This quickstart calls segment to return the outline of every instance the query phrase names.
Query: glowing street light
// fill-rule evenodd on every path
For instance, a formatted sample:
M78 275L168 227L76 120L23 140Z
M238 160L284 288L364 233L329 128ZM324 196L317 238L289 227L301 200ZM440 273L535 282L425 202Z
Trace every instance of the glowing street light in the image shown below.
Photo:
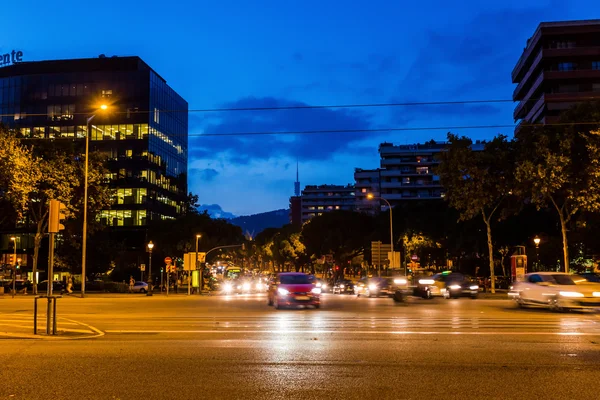
M390 215L390 243L391 247L392 259L390 263L391 268L394 264L395 255L394 251L393 236L393 220L392 207L388 200L384 198L375 196L371 193L370 193L365 197L369 200L377 199L380 200L384 201L388 206ZM407 274L407 269L405 266L405 277Z
M89 145L91 130L91 123L96 115L94 112L87 120L87 126L85 150L85 161L84 184L84 194L83 217L82 249L82 272L81 295L83 298L85 294L86 272L86 262L87 240L87 219L88 197L88 179L89 157ZM106 111L109 107L105 104L99 105L99 110Z
M536 247L536 261L537 267L539 270L539 245L541 241L541 240L537 234L533 241Z
M154 245L151 240L147 245L148 250L149 254L149 262L148 283L148 289L146 295L148 296L152 296L153 287L151 270L152 264L152 251L154 247Z

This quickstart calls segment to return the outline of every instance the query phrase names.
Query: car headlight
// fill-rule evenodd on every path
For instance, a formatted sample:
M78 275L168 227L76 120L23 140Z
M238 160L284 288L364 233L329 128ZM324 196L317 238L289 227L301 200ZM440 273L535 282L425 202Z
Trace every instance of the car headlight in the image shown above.
M251 287L252 286L248 283L244 283L243 285L243 289L245 290L249 290Z
M377 290L377 285L373 284L371 284L368 286L369 290L373 291Z
M567 297L574 297L572 298L579 297L584 297L584 295L582 293L569 291L560 291L559 294L560 296Z
M263 286L261 283L257 283L256 285L256 289L259 290L261 290Z
M405 279L394 279L394 284L400 285L404 285L407 284L407 280Z
M285 296L289 294L289 291L286 289L282 288L278 288L277 290L279 294Z
M326 284L322 284L321 288L324 289L328 288L327 287L327 285Z
M461 289L461 286L456 284L452 285L451 286L450 284L449 289L456 290Z
M431 285L435 283L436 282L432 279L420 279L419 282L419 284L426 285Z
M472 290L478 290L479 288L479 286L477 285L471 285L470 288Z
M320 294L321 292L321 288L315 287L317 288L314 288L310 291L315 294Z
M238 284L237 289L242 289L242 287L243 286L239 285Z
M316 282L316 287L318 288L322 287L322 283L318 282L317 284Z
M600 297L600 292L593 292L593 296L596 297Z
M343 289L345 286L343 284L338 286L340 287L338 288Z
M228 283L224 285L224 289L227 293L228 292L232 290L232 285Z

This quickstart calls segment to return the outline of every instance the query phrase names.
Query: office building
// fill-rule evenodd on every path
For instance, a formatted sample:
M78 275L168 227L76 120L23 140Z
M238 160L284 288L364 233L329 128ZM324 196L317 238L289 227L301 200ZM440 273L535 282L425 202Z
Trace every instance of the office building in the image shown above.
M3 124L16 131L24 140L69 140L84 145L86 135L90 136L90 150L104 153L109 157L107 180L114 191L113 203L110 208L99 213L100 222L116 229L146 226L150 221L173 218L183 213L187 192L188 103L172 89L161 76L138 57L100 57L98 58L15 63L0 69L0 107ZM98 109L101 104L109 106L105 111ZM89 125L87 119L94 115Z
M513 114L515 121L534 123L552 123L558 120L560 113L579 102L600 99L600 20L583 20L581 21L548 22L540 23L532 37L528 39L523 52L512 72L512 81L517 85L513 93L513 100L518 102Z
M301 193L301 212L302 224L313 217L320 215L324 213L336 210L354 210L355 200L355 191L353 185L307 185Z

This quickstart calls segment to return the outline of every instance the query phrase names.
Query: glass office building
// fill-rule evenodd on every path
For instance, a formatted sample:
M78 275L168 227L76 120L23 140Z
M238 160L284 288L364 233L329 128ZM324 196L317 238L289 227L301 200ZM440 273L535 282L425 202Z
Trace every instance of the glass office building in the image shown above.
M187 193L188 103L170 87L163 78L138 57L99 57L99 58L29 62L23 62L0 68L0 111L2 123L15 131L25 140L72 140L84 144L84 138L89 132L91 150L105 153L109 157L107 180L113 190L113 200L111 208L101 211L98 217L103 224L115 227L142 227L154 220L175 218L183 212ZM109 105L107 110L98 110L101 104ZM94 115L89 127L87 120Z

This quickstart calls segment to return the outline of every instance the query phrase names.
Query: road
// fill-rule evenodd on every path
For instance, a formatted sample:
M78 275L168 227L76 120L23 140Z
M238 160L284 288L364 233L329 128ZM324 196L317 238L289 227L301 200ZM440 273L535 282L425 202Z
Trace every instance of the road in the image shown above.
M239 399L417 399L428 398L545 399L598 398L597 387L600 358L600 316L592 313L557 314L543 310L519 310L506 300L415 300L406 305L396 305L389 299L370 299L341 295L325 295L322 309L275 310L267 306L265 295L229 296L179 296L98 295L85 298L69 297L59 300L59 330L79 324L100 333L92 335L63 334L62 340L7 339L0 341L0 399ZM0 325L16 326L16 319L25 325L34 301L30 298L5 298L0 299Z

